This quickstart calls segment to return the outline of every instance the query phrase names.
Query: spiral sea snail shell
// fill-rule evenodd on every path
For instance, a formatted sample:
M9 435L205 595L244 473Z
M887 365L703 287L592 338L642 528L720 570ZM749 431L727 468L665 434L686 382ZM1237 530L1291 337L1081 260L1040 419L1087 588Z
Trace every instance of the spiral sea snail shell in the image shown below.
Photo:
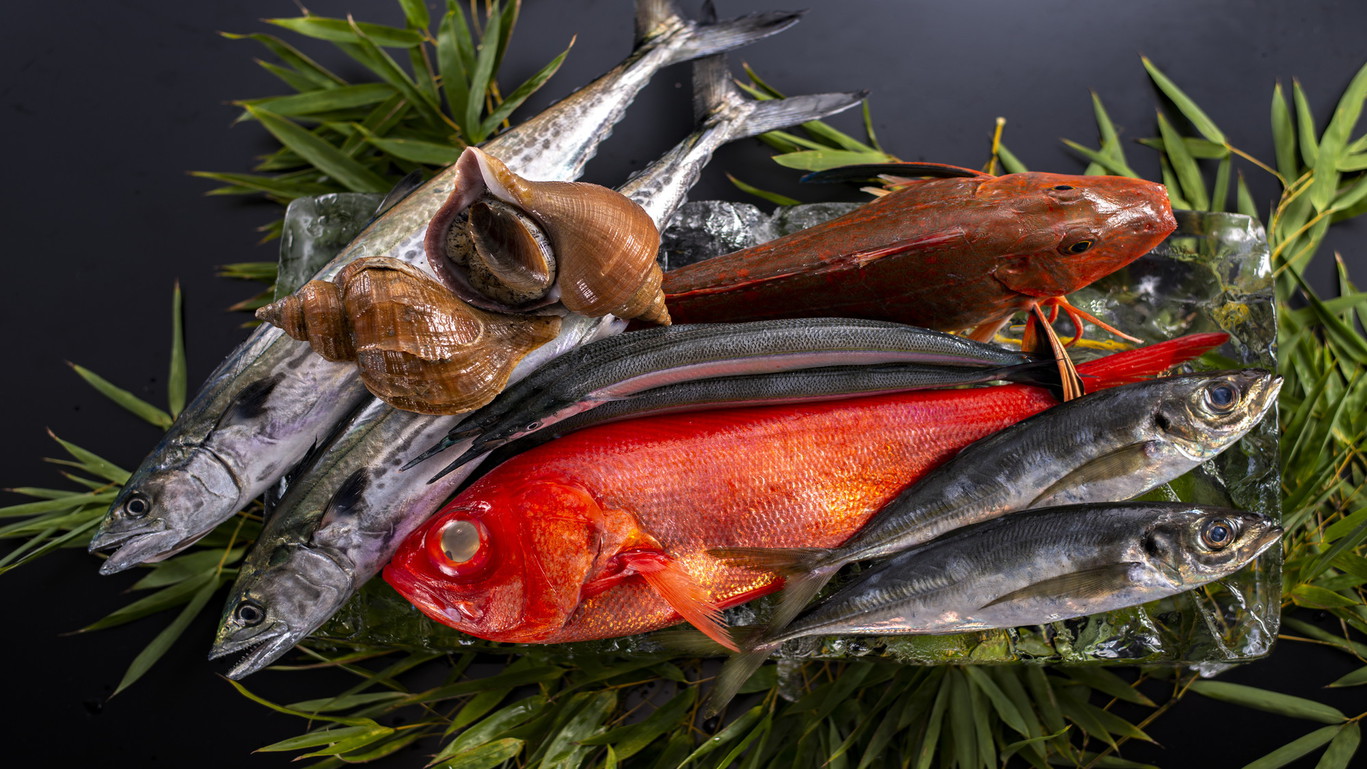
M282 328L289 336L309 343L317 353L332 361L356 361L363 383L375 396L400 409L429 414L460 414L482 406L503 389L513 368L528 353L557 336L561 320L554 316L513 316L487 312L465 304L439 282L411 265L386 257L366 257L348 264L332 281L311 281L295 293L256 311L259 319Z
M594 317L608 314L660 324L670 323L660 286L662 274L656 260L660 237L653 220L641 207L622 194L598 185L573 182L541 182L527 180L511 172L503 162L472 146L457 161L460 183L429 225L425 242L429 261L435 272L463 297L491 306L466 294L472 288L499 308L520 309L557 298L566 309ZM470 261L485 260L496 275L501 261L478 255L480 240L490 241L492 232L510 241L517 228L526 232L517 236L518 243L530 243L543 236L550 250L527 247L505 261L552 277L544 294L527 298L542 289L523 290L522 286L504 295L479 285L485 278L472 276L484 267L469 268ZM485 194L512 206L527 218L527 223L480 200Z

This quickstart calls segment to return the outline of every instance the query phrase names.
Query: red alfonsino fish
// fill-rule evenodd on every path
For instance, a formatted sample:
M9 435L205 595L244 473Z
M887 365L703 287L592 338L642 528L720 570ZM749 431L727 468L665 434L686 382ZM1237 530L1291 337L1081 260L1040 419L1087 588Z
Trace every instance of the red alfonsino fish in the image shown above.
M764 547L832 547L842 543L905 487L972 442L1045 409L1057 402L1046 390L1023 384L987 388L912 392L813 403L655 416L587 428L519 455L474 483L407 539L383 574L388 583L430 617L473 636L502 642L557 643L632 635L686 620L722 644L734 648L721 623L720 610L773 591L782 584L776 576L730 565L706 552L711 548ZM1205 333L1099 359L1078 367L1096 390L1152 376L1224 342L1226 335Z
M1028 173L993 176L969 169L923 162L849 167L815 175L829 179L868 178L878 173L950 177L925 179L891 177L895 190L841 217L773 241L670 271L663 280L667 306L676 322L726 322L788 317L841 316L895 321L946 331L968 331L974 339L989 340L1016 312L1063 309L1073 318L1100 322L1067 303L1065 296L1127 265L1160 243L1176 226L1164 186L1135 178Z

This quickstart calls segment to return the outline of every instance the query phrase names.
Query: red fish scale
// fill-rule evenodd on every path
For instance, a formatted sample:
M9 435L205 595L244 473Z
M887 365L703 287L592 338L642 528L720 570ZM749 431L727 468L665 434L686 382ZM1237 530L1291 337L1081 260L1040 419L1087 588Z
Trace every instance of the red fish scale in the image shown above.
M658 593L639 576L602 580L620 568L619 553L665 550L722 608L776 590L777 579L723 564L705 553L715 547L830 547L840 544L898 492L973 441L1049 407L1055 400L1042 389L1019 385L975 389L910 392L837 401L656 416L587 428L511 459L471 486L405 542L384 576L429 616L470 634L496 641L553 643L615 637L658 629L681 619ZM427 535L480 504L499 566L461 582L442 577L427 555ZM1205 335L1202 342L1169 343L1080 365L1094 390L1158 372L1221 343L1224 335ZM455 603L484 605L483 616L473 620L447 617L446 608Z

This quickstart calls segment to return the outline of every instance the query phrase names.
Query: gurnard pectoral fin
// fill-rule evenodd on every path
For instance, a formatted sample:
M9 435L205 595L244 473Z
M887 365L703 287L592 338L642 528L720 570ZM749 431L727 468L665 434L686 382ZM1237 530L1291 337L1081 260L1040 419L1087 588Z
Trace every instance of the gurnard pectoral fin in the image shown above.
M1061 401L1066 402L1077 398L1085 393L1083 382L1066 348L1060 341L1052 326L1052 318L1046 318L1039 304L1033 308L1031 316L1027 323L1022 342L1022 348L1024 352L1054 359L1056 363L1059 380L1058 395Z
M1129 575L1131 568L1140 564L1132 562L1121 562L1065 574L1044 580L1005 594L984 605L985 608L1018 600L1024 601L1069 599L1083 601L1090 599L1100 599L1133 585L1133 580Z
M706 591L676 560L659 551L649 551L631 555L627 562L629 570L639 575L685 620L717 643L732 651L738 650L724 623L721 609L714 604Z

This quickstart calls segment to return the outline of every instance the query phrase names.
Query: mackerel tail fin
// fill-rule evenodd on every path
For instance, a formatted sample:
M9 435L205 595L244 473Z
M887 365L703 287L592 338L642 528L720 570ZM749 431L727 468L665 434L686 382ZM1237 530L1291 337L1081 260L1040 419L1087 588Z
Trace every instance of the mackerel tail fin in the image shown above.
M1117 353L1080 364L1076 368L1086 382L1088 392L1138 381L1158 375L1170 367L1189 361L1225 343L1229 338L1228 334L1217 332L1187 335L1133 350Z
M638 48L661 36L676 33L678 37L667 44L671 54L668 63L673 64L741 47L782 31L796 23L804 12L777 11L750 14L720 22L715 22L715 12L710 1L705 4L702 23L689 21L680 14L673 0L637 0L635 24Z
M701 59L694 64L694 113L697 124L725 125L727 129L726 141L756 136L764 133L823 118L855 106L867 95L867 91L814 94L767 100L755 100L745 95L732 81L724 56L718 55Z
M723 665L716 678L712 689L707 695L703 704L704 718L711 718L719 714L780 644L763 642L767 634L764 627L752 626L732 629L742 651L728 659Z
M777 604L765 627L773 634L778 634L792 622L843 565L842 561L829 559L835 551L821 548L763 548L732 547L709 549L707 554L732 566L773 573L784 578L785 584L777 594Z

